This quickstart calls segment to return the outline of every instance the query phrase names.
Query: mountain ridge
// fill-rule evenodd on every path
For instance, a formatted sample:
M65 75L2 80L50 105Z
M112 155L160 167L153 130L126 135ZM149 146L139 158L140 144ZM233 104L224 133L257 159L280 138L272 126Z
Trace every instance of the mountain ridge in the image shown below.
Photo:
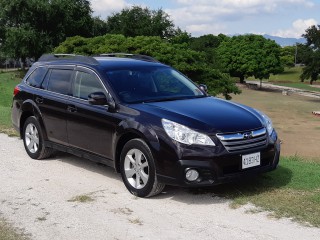
M263 37L267 39L273 40L278 44L283 47L286 46L293 46L297 44L302 44L306 43L306 40L303 38L286 38L264 34Z

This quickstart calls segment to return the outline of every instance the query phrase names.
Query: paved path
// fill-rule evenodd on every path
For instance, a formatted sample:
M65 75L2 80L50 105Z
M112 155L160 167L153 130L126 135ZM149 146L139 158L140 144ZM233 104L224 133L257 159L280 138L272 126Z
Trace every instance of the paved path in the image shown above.
M300 95L309 97L318 98L320 99L320 92L312 91L305 90L291 87L281 86L263 82L262 84L262 88L274 89L277 90L281 91L285 91L290 95L291 93L295 93ZM255 84L256 86L254 87L259 88L260 86L260 82L258 81L246 81L248 82L250 88L250 84Z

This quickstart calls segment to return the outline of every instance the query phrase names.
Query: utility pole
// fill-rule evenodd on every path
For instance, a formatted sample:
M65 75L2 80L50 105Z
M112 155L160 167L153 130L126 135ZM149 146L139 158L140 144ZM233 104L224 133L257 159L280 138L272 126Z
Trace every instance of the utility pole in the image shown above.
M295 48L295 67L297 63L297 58L298 48L297 50L298 43L296 43Z

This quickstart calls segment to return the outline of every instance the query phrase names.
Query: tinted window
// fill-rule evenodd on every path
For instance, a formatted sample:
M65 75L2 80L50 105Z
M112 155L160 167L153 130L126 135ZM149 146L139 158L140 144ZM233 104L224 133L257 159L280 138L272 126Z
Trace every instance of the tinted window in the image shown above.
M86 100L88 99L88 95L94 92L102 92L106 93L100 81L96 76L96 75L83 72L77 71L74 84L73 83L73 88L72 93L73 91L73 96L81 98Z
M47 68L43 67L40 67L33 71L26 81L27 84L31 86L39 88L44 77L47 71Z
M108 71L107 74L109 81L112 87L122 101L128 103L172 100L179 99L183 99L203 97L205 96L194 83L178 72L173 69L165 67L156 67L154 68L140 68L128 70L122 70Z
M58 69L52 69L51 72L49 81L48 86L48 90L51 91L63 94L68 94L69 86L69 85L73 71L72 70Z

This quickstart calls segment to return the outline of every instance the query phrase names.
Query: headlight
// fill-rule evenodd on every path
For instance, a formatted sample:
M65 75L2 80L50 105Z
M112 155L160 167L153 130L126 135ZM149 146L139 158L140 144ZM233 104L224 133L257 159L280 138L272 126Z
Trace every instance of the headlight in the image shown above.
M266 127L269 134L270 135L272 134L273 130L273 125L271 120L267 115L260 111L256 110L263 118L263 119L265 123L265 127Z
M204 134L200 133L197 132L187 127L182 125L166 119L162 119L162 124L165 131L168 135L172 139L185 144L190 145L195 144L202 145L215 146L214 142L211 139L211 138Z

